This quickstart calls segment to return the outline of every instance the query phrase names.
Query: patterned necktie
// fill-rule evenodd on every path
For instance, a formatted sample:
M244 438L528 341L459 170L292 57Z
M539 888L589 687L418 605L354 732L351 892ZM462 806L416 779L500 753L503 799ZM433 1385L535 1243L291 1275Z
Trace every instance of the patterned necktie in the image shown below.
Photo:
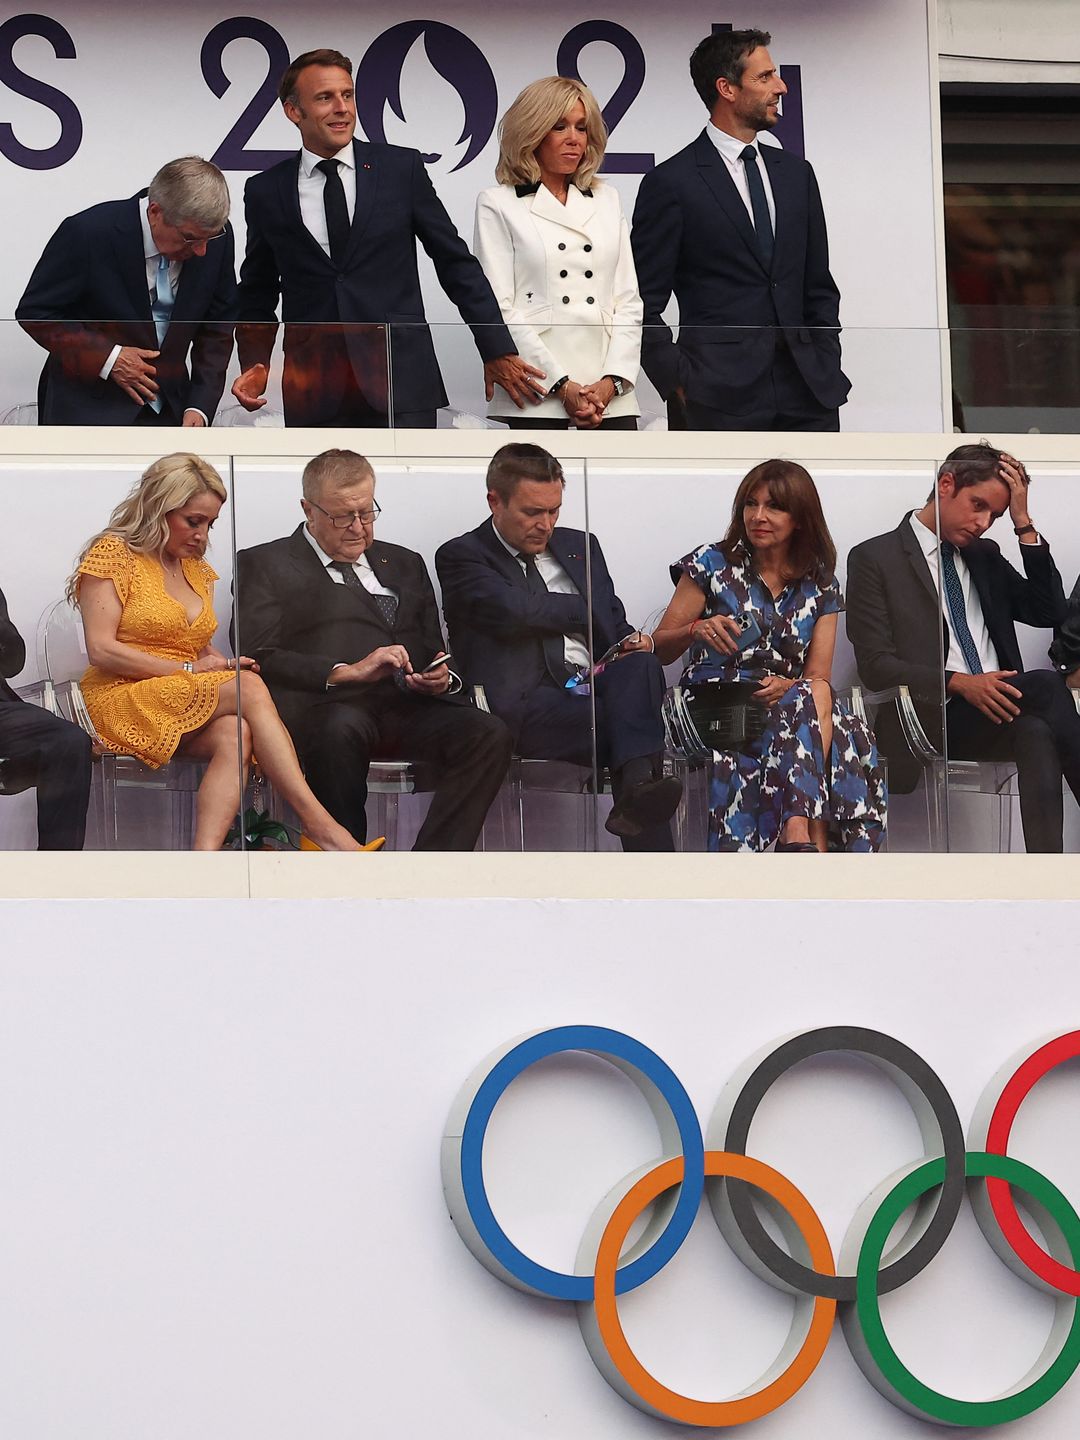
M956 547L950 542L944 541L940 545L942 578L952 629L971 674L976 675L984 673L977 649L969 625L962 586L955 562Z
M349 562L331 562L331 568L342 575L346 588L362 592L374 602L387 626L393 630L399 603L398 597L394 595L379 594L368 591L356 574L353 564Z
M747 145L741 153L751 201L754 226L760 250L767 269L771 264L774 238L772 224L763 182L758 166L758 157L756 148L752 145Z
M564 636L555 634L545 634L542 640L542 646L545 669L554 681L561 686L565 683L569 670L566 660ZM541 594L546 596L550 593L539 571L535 555L519 551L516 558L524 565L527 588L530 594Z
M350 225L344 189L340 174L340 162L335 159L325 159L318 162L316 168L326 176L323 192L323 202L326 219L330 257L336 266L343 263L350 235Z

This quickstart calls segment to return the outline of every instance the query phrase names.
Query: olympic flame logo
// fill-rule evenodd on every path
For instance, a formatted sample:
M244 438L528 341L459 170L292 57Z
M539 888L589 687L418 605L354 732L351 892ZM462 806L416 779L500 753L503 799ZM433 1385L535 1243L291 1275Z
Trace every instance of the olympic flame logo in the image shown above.
M1055 1037L1023 1050L987 1085L965 1138L952 1098L927 1062L892 1036L855 1026L812 1029L774 1043L748 1060L725 1088L703 1135L688 1095L675 1074L655 1052L625 1033L590 1025L543 1030L512 1041L489 1056L460 1091L449 1116L442 1146L443 1185L453 1223L476 1258L499 1279L533 1295L575 1303L585 1344L601 1375L627 1400L651 1415L699 1428L735 1425L761 1418L785 1403L808 1381L825 1349L839 1305L842 1330L853 1356L871 1383L891 1402L924 1420L961 1427L989 1426L1015 1420L1038 1409L1062 1388L1080 1363L1080 1216L1045 1176L1006 1154L1013 1119L1032 1086L1052 1068L1080 1054L1080 1030ZM572 1274L549 1270L522 1253L505 1234L488 1202L483 1175L484 1136L496 1103L513 1080L532 1064L553 1055L577 1051L599 1056L622 1070L644 1094L657 1120L663 1156L622 1180L598 1208L583 1238ZM690 1398L667 1387L638 1362L621 1327L617 1298L652 1279L673 1257L688 1234L705 1192L721 1231L740 1258L763 1280L794 1297L792 1328L779 1357L759 1380L732 1398L710 1401ZM1050 1338L1033 1370L998 1396L984 1401L961 1400L933 1390L907 1369L890 1344L880 1317L879 1298L915 1277L932 1261L951 1231L966 1195L994 1252L1021 1277L1056 1297ZM783 1073L806 1058L828 1053L854 1053L872 1062L894 1081L912 1108L924 1143L924 1154L885 1180L859 1208L835 1260L825 1230L805 1195L762 1159L746 1154L750 1125L763 1096ZM1043 1241L1027 1230L1013 1198L1019 1191ZM625 1245L636 1220L651 1206L652 1216L634 1245ZM886 1254L892 1230L911 1206L914 1217ZM766 1211L785 1242L776 1242L761 1220Z

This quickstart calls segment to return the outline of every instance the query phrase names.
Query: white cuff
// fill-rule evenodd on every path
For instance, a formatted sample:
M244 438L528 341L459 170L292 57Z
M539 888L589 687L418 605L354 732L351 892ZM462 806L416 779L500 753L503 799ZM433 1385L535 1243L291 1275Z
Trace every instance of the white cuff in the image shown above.
M99 378L104 380L108 379L115 362L119 355L122 347L119 345L114 346L102 368L99 372Z

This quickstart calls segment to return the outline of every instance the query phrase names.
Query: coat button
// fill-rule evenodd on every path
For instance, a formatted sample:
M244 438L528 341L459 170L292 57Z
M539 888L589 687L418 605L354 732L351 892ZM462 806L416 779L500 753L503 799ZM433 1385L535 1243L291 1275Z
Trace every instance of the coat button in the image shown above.
M592 247L591 243L586 243L584 246L584 251L587 253L591 252L593 247Z
M587 299L587 303L591 305L595 303L594 297L590 296Z
M592 270L587 270L584 272L585 278L593 278L593 274Z
M562 299L562 303L566 304L570 303L570 297L565 295Z
M558 242L558 249L565 252L566 246L565 242Z
M567 278L568 274L566 269L560 271L560 278Z

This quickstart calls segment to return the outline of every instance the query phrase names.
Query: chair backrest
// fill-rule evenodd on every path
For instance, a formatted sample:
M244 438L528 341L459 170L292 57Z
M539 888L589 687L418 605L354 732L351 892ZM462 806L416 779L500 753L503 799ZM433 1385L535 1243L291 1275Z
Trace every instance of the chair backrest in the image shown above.
M215 428L225 427L264 428L284 428L285 420L283 412L268 405L254 412L249 412L239 404L224 407L218 411L214 420Z
M38 407L36 401L17 404L6 411L0 418L0 425L38 425Z
M46 607L39 620L37 635L38 660L40 673L55 685L68 681L78 681L89 666L81 618L78 611L65 600L59 600Z

